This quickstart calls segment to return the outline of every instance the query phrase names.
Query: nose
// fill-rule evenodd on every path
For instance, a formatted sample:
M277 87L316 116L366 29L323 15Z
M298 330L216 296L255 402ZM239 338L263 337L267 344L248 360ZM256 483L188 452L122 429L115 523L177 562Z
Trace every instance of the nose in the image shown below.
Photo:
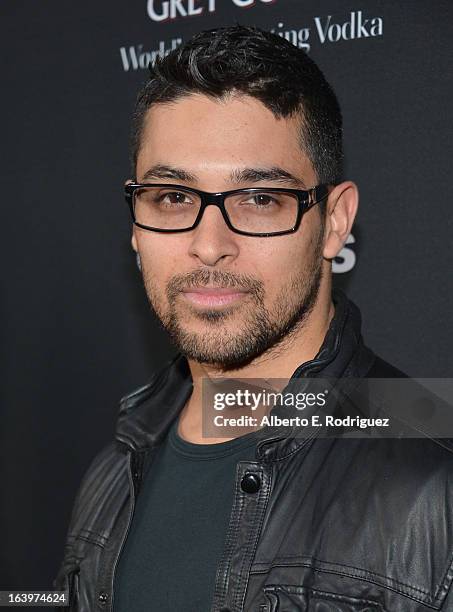
M203 264L214 266L221 260L233 259L238 256L239 251L237 240L238 235L228 228L221 211L217 206L208 204L204 211L203 216L198 225L193 231L193 236L189 248L189 255L196 258Z

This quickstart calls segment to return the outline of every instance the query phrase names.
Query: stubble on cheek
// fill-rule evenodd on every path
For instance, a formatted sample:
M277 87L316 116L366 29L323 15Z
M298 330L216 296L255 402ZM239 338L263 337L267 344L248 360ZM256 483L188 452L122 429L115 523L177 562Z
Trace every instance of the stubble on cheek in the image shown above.
M142 273L143 281L149 304L153 313L161 324L165 325L166 312L168 312L168 306L167 308L164 301L165 297L164 294L158 287L153 278L155 278L152 269L144 268L142 263Z

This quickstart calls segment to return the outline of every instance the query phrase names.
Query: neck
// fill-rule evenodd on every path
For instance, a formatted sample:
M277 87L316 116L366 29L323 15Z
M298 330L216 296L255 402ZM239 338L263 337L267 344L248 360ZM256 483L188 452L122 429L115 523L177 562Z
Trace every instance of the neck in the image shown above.
M321 283L317 300L312 310L306 318L303 324L281 342L278 346L270 349L244 367L225 372L219 367L188 360L193 382L193 392L180 414L178 432L183 439L198 444L210 444L224 442L232 438L208 438L202 436L202 381L219 378L230 378L289 379L299 365L313 359L318 353L326 334L335 311L331 298L331 286L330 278L328 283Z

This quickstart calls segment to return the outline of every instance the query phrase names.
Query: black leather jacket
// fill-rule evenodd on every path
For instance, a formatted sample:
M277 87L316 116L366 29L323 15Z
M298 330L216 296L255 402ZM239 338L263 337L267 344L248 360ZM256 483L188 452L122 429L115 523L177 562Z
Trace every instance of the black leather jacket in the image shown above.
M217 569L214 600L210 612L370 612L375 610L392 612L453 611L452 581L453 577L453 452L431 439L376 439L302 438L274 434L257 442L255 461L238 463L234 500L223 556ZM185 357L178 355L147 384L121 400L116 439L96 456L82 482L71 517L63 562L54 584L56 589L70 588L71 611L111 611L115 568L133 516L135 499L139 493L145 459L151 460L155 449L192 392L192 382ZM317 358L300 365L292 376L399 377L404 374L375 355L362 341L360 311L341 291L334 291L336 312ZM241 486L251 473L259 476L259 491L248 492Z

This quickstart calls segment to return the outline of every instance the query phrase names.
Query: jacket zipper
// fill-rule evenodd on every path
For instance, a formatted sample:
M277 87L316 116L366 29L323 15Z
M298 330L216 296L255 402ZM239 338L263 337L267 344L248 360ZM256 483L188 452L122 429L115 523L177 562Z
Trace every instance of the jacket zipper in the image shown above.
M113 564L110 604L109 610L112 611L114 603L114 578L119 559L129 532L135 508L136 488L136 481L138 478L136 465L137 454L133 451L129 451L128 472L128 476L130 488L130 503L127 526L123 533L121 542Z

